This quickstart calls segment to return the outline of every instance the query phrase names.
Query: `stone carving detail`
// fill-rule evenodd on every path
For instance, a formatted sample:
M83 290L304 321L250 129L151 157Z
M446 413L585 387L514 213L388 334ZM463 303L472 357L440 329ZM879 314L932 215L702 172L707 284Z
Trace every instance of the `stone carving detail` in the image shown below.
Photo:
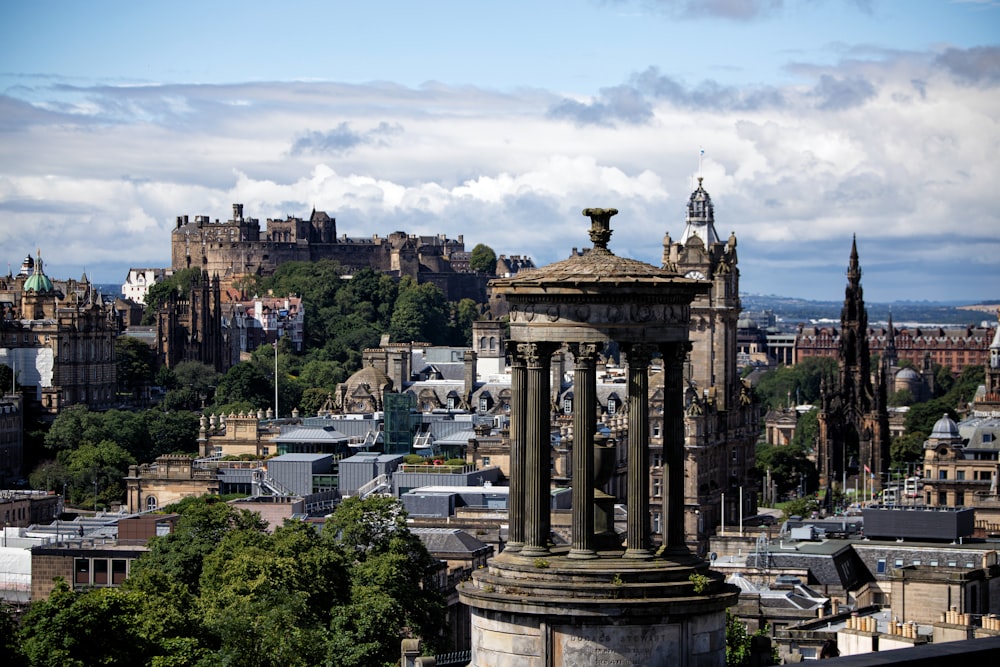
M607 315L607 321L614 323L620 322L622 319L622 312L619 306L612 305L608 306Z
M554 304L549 305L546 311L546 317L550 322L554 322L558 320L560 316L560 309L558 305Z

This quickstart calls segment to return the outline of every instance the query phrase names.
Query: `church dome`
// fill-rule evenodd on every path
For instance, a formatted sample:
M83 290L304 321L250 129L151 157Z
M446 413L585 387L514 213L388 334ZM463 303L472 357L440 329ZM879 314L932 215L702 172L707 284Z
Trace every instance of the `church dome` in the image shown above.
M915 381L919 382L922 378L915 370L909 367L907 367L902 369L897 373L896 378L897 381L902 381L911 382Z
M34 271L25 281L23 288L24 292L46 293L50 293L54 291L54 286L50 279L44 274L42 261L39 250L37 261L34 264Z
M349 392L352 392L361 387L367 387L370 392L381 394L386 391L391 391L392 387L392 380L381 370L373 366L366 366L349 377L346 383Z
M929 439L948 440L961 438L957 424L945 413L942 418L935 423Z

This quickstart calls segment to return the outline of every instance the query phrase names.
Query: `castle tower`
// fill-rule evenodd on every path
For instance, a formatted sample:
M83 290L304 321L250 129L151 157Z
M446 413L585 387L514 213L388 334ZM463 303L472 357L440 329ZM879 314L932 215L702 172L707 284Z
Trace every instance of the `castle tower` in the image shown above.
M868 324L861 283L862 274L855 238L852 242L841 320L840 346L838 352L838 384L822 394L819 415L819 444L817 458L820 469L821 485L831 488L834 484L845 485L849 476L865 474L876 489L880 487L889 466L889 431L887 405L887 381L884 364L880 367L873 384L868 341ZM826 496L832 500L832 493Z
M734 603L739 593L686 547L684 528L684 460L683 371L687 354L691 300L708 286L671 271L614 255L608 248L614 209L587 209L594 248L569 259L492 282L492 289L507 300L510 316L511 393L509 531L508 547L459 589L461 600L472 608L472 667L531 664L561 666L590 664L712 666L725 664L725 608ZM624 409L628 426L627 451L627 539L622 545L612 529L614 499L599 490L614 471L616 447L596 432L596 368L599 355L610 343L618 343L627 361L628 404ZM571 545L554 547L550 538L551 363L560 348L574 357L573 435L569 478L572 486ZM664 460L667 482L664 543L658 550L652 546L648 480L650 407L648 403L650 362L657 352L664 362L664 414L657 420L665 433Z

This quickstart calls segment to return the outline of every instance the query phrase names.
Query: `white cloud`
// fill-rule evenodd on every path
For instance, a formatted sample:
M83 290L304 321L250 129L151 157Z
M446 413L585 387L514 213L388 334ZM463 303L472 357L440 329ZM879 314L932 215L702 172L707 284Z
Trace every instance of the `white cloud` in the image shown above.
M437 84L414 90L384 83L367 86L307 82L218 86L108 87L51 92L51 99L0 122L5 138L0 154L0 240L12 264L39 245L51 271L74 275L83 264L98 281L120 281L129 265L168 265L169 235L177 215L229 216L231 203L244 202L246 215L260 218L308 215L313 206L337 217L339 232L360 236L395 232L464 234L467 246L486 241L502 254L532 254L540 263L564 258L571 247L588 245L583 207L612 206L620 209L611 246L617 252L658 264L664 231L679 236L701 146L706 149L701 172L715 203L719 233L739 236L745 289L834 297L841 291L842 267L833 272L829 285L789 279L820 247L838 254L821 261L838 268L845 263L852 233L880 250L877 256L922 273L934 256L946 263L939 296L986 298L1000 283L994 252L1000 242L995 190L998 174L1000 99L995 86L956 78L930 58L904 54L877 61L850 61L837 68L800 67L798 75L809 79L758 97L754 91L720 90L717 106L693 108L711 87L700 86L698 96L647 72L640 87L618 86L615 99L630 99L627 109L604 105L600 124L549 113L562 98L540 90L502 92ZM634 102L641 100L651 110L645 122L636 122ZM902 288L889 298L923 298ZM595 101L580 95L574 101L582 110ZM767 271L749 271L766 258Z

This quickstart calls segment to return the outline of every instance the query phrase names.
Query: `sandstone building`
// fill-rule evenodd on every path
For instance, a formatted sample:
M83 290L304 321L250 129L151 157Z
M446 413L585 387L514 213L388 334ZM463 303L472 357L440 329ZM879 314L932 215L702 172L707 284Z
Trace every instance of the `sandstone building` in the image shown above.
M708 538L720 524L737 524L741 516L756 515L756 483L752 478L756 444L761 428L759 420L760 407L747 382L742 380L737 362L737 332L741 309L736 235L732 234L723 242L715 229L714 206L699 177L698 186L688 199L685 231L676 243L667 233L664 240L663 267L693 279L709 282L710 288L692 301L689 337L691 348L684 365L685 395L685 531L694 548L704 555ZM664 433L653 424L651 438L651 463L654 489L662 472ZM650 400L653 413L663 414L663 379L661 375L653 379Z
M54 418L63 407L80 404L99 410L113 408L117 383L114 344L119 329L113 306L108 306L84 274L80 280L53 281L45 274L40 252L36 259L26 258L18 275L0 278L0 362L12 368L21 387L27 389L25 398L41 414Z

